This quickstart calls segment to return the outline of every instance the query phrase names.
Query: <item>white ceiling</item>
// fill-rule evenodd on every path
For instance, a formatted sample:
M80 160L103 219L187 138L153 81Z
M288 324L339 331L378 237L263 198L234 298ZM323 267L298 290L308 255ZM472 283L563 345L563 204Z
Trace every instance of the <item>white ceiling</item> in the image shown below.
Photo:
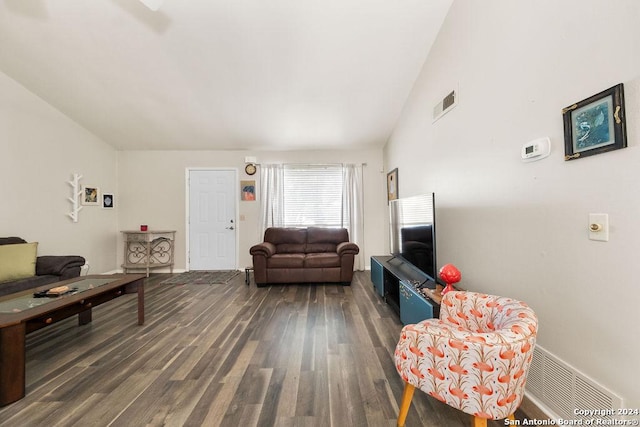
M389 136L447 12L452 0L165 0L158 11L152 11L136 0L0 0L0 70L113 146L122 150L238 149L259 150L286 149L332 149L382 147Z

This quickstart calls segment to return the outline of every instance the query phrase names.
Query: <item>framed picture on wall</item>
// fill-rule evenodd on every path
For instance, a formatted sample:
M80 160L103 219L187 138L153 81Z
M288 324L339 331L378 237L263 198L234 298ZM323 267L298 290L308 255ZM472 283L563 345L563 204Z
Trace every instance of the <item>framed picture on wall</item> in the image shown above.
M563 109L565 149L565 161L571 160L602 153L627 147L625 111L623 84L619 84L613 87Z
M114 197L114 195L110 193L103 193L102 196L102 207L105 209L113 209L115 204Z
M99 188L92 186L82 186L81 203L83 205L87 205L91 206L92 205L96 206L100 205L99 192Z
M241 201L256 201L256 180L241 180L240 184L241 186Z
M394 200L398 198L398 170L399 169L395 168L387 174L387 186L388 202Z

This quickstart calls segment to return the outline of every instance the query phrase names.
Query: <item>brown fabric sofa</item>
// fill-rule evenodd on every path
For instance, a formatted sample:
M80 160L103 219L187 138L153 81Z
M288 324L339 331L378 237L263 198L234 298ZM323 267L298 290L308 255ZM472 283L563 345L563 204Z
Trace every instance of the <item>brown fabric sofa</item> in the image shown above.
M250 252L253 257L254 278L257 286L260 287L275 283L341 283L349 286L353 276L354 256L359 253L359 248L355 243L349 242L348 230L341 228L322 228L318 227L300 228L283 228L274 227L266 229L263 242L250 248Z

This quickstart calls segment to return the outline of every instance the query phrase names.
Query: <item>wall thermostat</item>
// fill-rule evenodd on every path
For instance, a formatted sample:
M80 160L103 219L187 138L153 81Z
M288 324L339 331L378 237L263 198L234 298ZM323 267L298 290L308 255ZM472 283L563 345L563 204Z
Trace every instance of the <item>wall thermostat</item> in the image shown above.
M549 156L550 152L550 139L547 137L543 137L523 144L521 152L521 157L523 161L527 162L532 161L536 161Z

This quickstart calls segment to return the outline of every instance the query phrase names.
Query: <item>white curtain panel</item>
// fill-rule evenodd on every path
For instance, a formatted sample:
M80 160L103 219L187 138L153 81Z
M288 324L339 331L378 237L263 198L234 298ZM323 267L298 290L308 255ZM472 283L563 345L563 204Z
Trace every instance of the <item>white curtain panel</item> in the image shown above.
M261 237L266 229L270 227L280 227L284 226L283 191L284 185L284 166L281 164L267 164L261 166L260 194L261 198Z
M343 218L343 222L347 227L351 241L355 243L359 246L360 250L359 254L355 256L354 263L354 269L360 271L364 270L365 265L364 248L364 221L363 206L364 202L363 179L363 165L343 164L343 189L342 194Z

